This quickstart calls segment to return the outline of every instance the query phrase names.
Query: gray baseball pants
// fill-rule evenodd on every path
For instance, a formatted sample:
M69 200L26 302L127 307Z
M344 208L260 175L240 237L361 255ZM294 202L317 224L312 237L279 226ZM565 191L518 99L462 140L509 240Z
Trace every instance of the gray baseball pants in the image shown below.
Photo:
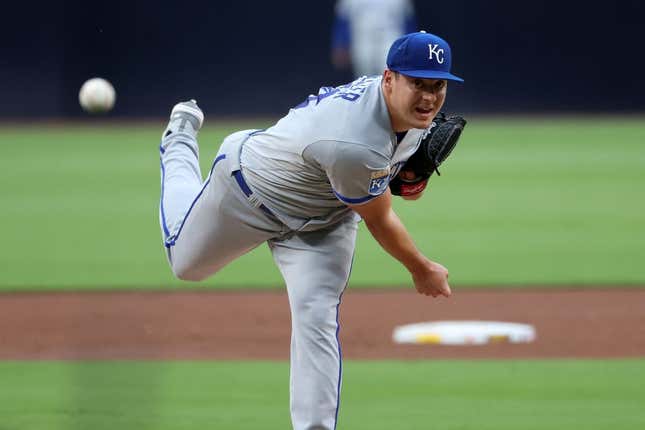
M169 263L174 274L181 279L198 281L212 275L231 261L266 241L287 286L292 319L290 391L291 418L294 430L331 430L336 428L340 394L342 370L338 316L340 301L350 274L357 229L357 222L351 216L332 226L320 230L304 232L291 231L254 198L242 175L239 160L241 146L248 135L248 131L233 133L224 140L207 179L202 180L198 159L198 143L189 133L175 133L163 139L161 146L161 186L160 221Z

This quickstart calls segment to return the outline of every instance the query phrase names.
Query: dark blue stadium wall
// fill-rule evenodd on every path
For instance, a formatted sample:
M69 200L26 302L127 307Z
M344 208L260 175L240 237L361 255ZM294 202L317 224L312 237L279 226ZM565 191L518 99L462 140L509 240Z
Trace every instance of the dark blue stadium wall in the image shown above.
M350 73L334 71L328 58L333 1L221 2L196 0L188 2L132 1L86 2L74 1L45 3L11 2L3 7L3 26L0 31L0 118L74 117L82 114L77 102L78 87L89 77L101 76L113 81L119 95L114 117L144 117L165 115L175 100L196 97L210 114L238 116L279 115L324 84L338 84L351 79ZM645 5L639 1L618 0L614 2L550 0L536 2L500 0L436 2L416 0L419 27L447 38L454 48L454 69L467 83L450 87L449 109L465 112L600 112L645 111L643 36L640 23L645 15Z

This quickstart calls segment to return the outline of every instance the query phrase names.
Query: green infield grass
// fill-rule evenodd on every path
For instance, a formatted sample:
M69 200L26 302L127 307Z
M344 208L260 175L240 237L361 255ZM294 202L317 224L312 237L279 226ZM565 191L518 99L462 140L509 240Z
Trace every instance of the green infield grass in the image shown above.
M460 143L438 177L433 177L425 196L418 202L396 202L396 208L422 251L449 267L453 285L597 284L644 284L645 272L641 263L645 258L645 197L645 124L641 118L619 120L607 118L546 118L503 120L472 118ZM102 123L17 126L0 126L0 222L3 227L3 245L0 251L0 289L101 288L128 287L152 288L196 285L173 280L165 260L158 223L159 175L158 144L164 121L139 126L132 124ZM360 233L351 286L409 285L407 272L378 247L363 225ZM264 245L202 284L212 287L275 287L283 284ZM234 123L223 125L210 122L201 134L201 161L206 172L224 135L239 128L264 127L267 123Z
M645 428L645 387L645 360L592 360L574 361L554 360L550 361L486 361L346 362L338 429L359 430L415 430L419 429L468 430L570 430L574 428L589 430L631 430ZM288 364L279 362L0 362L0 430L52 430L95 429L146 430L247 429L282 430L290 428L288 400Z

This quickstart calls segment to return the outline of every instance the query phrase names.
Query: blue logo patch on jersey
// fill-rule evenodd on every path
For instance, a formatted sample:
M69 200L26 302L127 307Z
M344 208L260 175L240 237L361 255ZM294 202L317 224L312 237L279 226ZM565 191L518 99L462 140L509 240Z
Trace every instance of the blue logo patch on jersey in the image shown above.
M371 181L370 179L368 194L376 196L382 194L386 189L389 183L389 177L390 171L389 167L386 169L372 172L371 175Z

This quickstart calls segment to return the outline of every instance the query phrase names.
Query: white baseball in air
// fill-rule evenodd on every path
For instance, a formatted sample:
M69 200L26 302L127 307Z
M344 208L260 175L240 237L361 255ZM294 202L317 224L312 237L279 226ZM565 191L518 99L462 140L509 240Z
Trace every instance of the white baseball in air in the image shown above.
M111 83L102 78L92 78L85 82L80 89L79 94L79 103L84 110L90 113L102 113L110 111L113 107L115 103L116 95L115 90Z

